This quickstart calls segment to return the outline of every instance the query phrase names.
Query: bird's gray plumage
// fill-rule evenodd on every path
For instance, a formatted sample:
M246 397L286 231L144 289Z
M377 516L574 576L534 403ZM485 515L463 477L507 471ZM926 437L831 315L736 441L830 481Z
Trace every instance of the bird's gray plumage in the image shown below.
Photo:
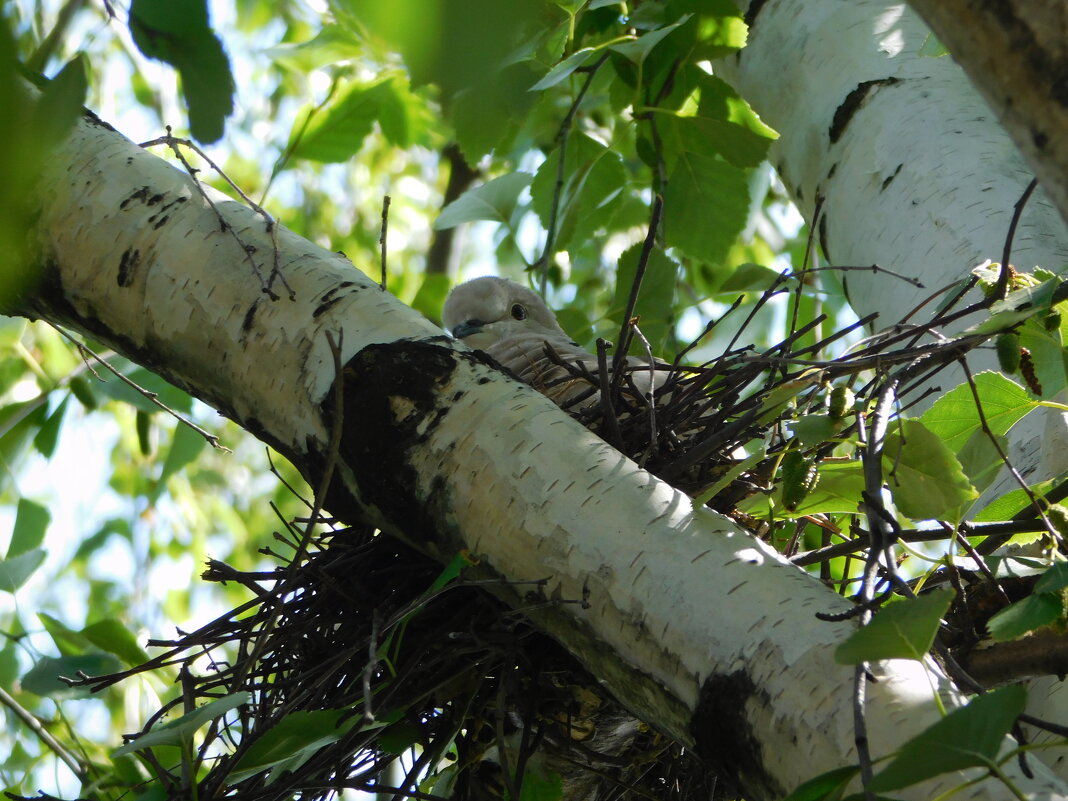
M566 368L554 362L546 353L546 344L564 361L581 364L596 379L598 369L597 358L570 339L559 325L555 316L538 295L526 287L499 277L483 277L469 281L454 288L446 300L443 311L443 323L447 330L473 348L485 352L524 381L562 406L591 406L598 401L597 385L574 375ZM642 371L634 374L635 385L644 393L650 385L650 373ZM657 373L653 386L662 384L666 373Z

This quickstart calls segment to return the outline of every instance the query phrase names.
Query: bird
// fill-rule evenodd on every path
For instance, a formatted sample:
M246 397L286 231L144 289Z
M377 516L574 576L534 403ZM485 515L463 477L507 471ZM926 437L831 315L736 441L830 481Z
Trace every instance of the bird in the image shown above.
M442 314L443 326L455 337L474 349L486 353L520 379L551 399L560 406L573 411L591 408L599 403L598 359L569 337L560 326L555 315L534 291L515 282L495 276L485 276L468 281L455 287L446 299ZM657 389L667 379L667 373L650 368L649 362L628 358L627 363L635 389L642 396ZM574 369L563 366L561 361L574 365ZM547 347L556 354L556 360L547 352Z

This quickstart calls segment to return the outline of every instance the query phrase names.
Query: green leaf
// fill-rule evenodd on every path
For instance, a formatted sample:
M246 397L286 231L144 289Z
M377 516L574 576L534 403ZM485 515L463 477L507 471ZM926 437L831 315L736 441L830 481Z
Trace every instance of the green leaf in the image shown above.
M54 147L64 139L84 112L84 104L88 89L86 58L85 54L78 54L43 88L34 110L33 125L34 137L41 147L48 148Z
M984 371L973 377L988 426L995 435L1004 436L1015 423L1038 405L1022 386L996 371ZM972 391L967 383L963 383L937 400L919 419L929 430L939 436L951 451L958 452L981 425Z
M563 797L563 787L562 776L558 773L549 769L543 765L534 765L529 762L523 776L523 782L520 794L520 801L560 801Z
M803 783L787 796L783 801L838 801L847 786L859 772L859 766L847 766L829 771Z
M664 195L664 229L666 244L678 248L688 256L701 261L722 261L737 235L747 223L750 200L750 192L747 178L743 171L732 165L700 152L687 151L679 155Z
M875 776L867 789L879 793L899 789L948 772L974 767L988 767L996 762L1007 735L1026 703L1026 692L1021 685L1012 685L974 697L966 706L954 711L905 744L888 766Z
M170 477L195 460L207 444L206 440L189 426L179 423L175 429L172 443L162 469L158 484L161 488Z
M762 292L766 290L778 280L780 274L765 266L752 263L744 263L734 268L730 275L718 288L718 292L731 293L755 291Z
M690 153L719 154L731 164L737 167L755 167L765 159L773 138L732 121L698 115L686 116L668 112L658 114L657 118L663 129L666 162L670 165L677 164L676 157Z
M530 183L533 177L530 173L518 172L501 176L466 192L443 209L434 224L435 229L451 228L463 223L484 220L507 223L518 201L518 196Z
M613 202L619 199L627 182L627 173L620 156L604 145L585 135L578 135L567 141L565 154L563 184L559 189L559 202L555 248L562 251L571 249L573 243L584 244L600 229L606 227L614 210ZM551 221L553 198L556 192L560 149L556 148L540 166L531 185L532 205L546 229Z
M14 557L0 561L0 591L15 593L29 578L45 560L47 553L43 548L33 548Z
M51 514L48 508L29 499L21 498L18 502L15 521L7 553L9 559L38 548L42 545L45 533L51 521Z
M635 307L635 314L641 317L639 327L655 348L663 344L670 334L674 314L673 303L679 265L656 246L651 251ZM637 269L644 243L637 243L622 253L618 262L614 294L608 317L617 325L621 323ZM645 353L640 343L634 342L630 351L644 357Z
M368 84L357 83L350 86L325 108L313 116L304 128L304 114L297 120L291 138L292 156L327 163L335 163L347 161L358 152L377 121L390 142L405 148L409 142L408 119L404 100L398 94L398 80L392 76Z
M983 492L994 480L1003 466L1002 453L1008 453L1008 441L1005 436L995 435L994 440L980 429L976 429L958 453L957 457L964 472L978 492Z
M266 49L265 53L277 62L301 73L309 73L324 66L342 61L354 60L364 55L364 49L355 33L338 24L325 24L312 39L299 43L283 43Z
M228 58L221 43L210 27L206 0L132 0L129 13L129 28L135 44L146 57L163 61L172 65L181 77L183 91L189 110L191 134L199 141L209 143L222 137L226 117L232 112L234 84Z
M651 31L635 39L610 45L610 49L622 55L637 64L641 64L653 49L666 37L676 29L687 22L694 15L685 13L678 21Z
M29 443L46 419L47 410L45 405L32 400L10 404L0 409L0 463L4 468L0 473L0 489L10 481L12 468L18 459L22 457Z
M108 653L116 655L126 664L130 666L138 665L148 661L150 656L139 646L136 638L128 628L116 619L106 619L90 625L82 629L80 633L93 645Z
M907 599L890 603L879 610L868 624L855 632L835 650L835 660L841 664L854 664L890 659L904 659L921 660L929 650L939 627L941 619L948 609L955 594L950 590L935 590L913 599Z
M539 81L530 87L530 91L542 91L560 83L573 73L576 69L585 64L595 52L599 51L601 47L588 47L580 49L557 64Z
M825 460L816 468L819 475L818 482L793 511L786 511L782 501L782 487L778 485L770 496L760 494L752 495L737 504L739 510L758 517L767 517L771 515L777 519L792 519L811 514L843 514L856 513L865 484L862 466L859 461L852 460L831 462Z
M832 440L843 426L842 420L833 418L828 414L809 414L788 422L789 429L804 447L814 447L825 442Z
M90 653L74 656L66 656L58 658L43 657L23 676L20 683L23 689L34 694L54 698L68 698L89 697L91 691L85 687L71 687L59 677L76 679L81 672L89 676L104 675L118 671L121 667L117 659L108 654Z
M33 441L35 447L46 459L50 459L54 453L60 431L70 397L68 394L40 428Z
M1045 571L1035 584L1034 593L1046 593L1057 592L1068 587L1068 563L1064 562L1060 562L1055 564Z
M86 409L93 410L97 408L98 403L89 381L83 376L74 376L69 383L69 387L71 394L79 400Z
M93 650L92 643L79 632L72 629L58 619L42 611L37 617L51 637L61 655L66 656L74 656L81 655Z
M231 784L239 782L248 777L271 770L270 782L276 780L283 772L297 769L322 748L343 738L362 718L350 710L293 711L267 731L258 737L236 763L227 778Z
M166 724L154 727L148 732L112 751L112 759L154 746L165 745L179 746L190 740L195 732L202 726L231 710L250 702L252 698L251 692L237 692L204 705Z
M962 470L960 463L941 438L925 427L919 420L903 419L898 421L897 430L887 436L883 454L884 469L894 497L894 503L903 514L914 520L939 519L947 518L979 495Z
M170 384L158 376L143 368L134 367L123 371L126 376L146 392L153 393L165 404L176 411L187 413L192 409L192 398L186 393ZM142 393L138 391L116 377L95 384L102 393L113 399L130 405L137 409L152 413L160 411L160 407Z
M532 62L522 61L505 67L487 76L487 84L459 92L447 110L448 118L454 127L456 139L468 163L477 164L481 158L492 151L505 152L542 96L527 90L542 72Z
M964 335L994 334L1004 330L1018 323L1042 313L1048 312L1053 302L1055 291L1060 288L1061 282L1060 278L1053 278L1034 286L1028 286L1009 292L1004 300L994 303L991 307L991 318L965 330Z
M424 735L421 727L407 720L401 720L381 732L376 738L375 742L376 748L391 754L400 755L421 741Z
M1034 630L1053 623L1064 615L1064 602L1059 593L1041 593L1037 592L1002 609L990 618L986 625L991 637L994 641L1005 641L1014 639Z
M1035 376L1041 386L1040 398L1045 399L1055 398L1066 386L1066 362L1068 362L1068 352L1063 345L1061 332L1057 330L1049 331L1037 315L1019 328L1019 339L1021 347L1026 348L1029 352Z
M1006 493L1000 497L995 499L981 509L972 519L976 522L991 522L1008 520L1026 508L1031 508L1030 496L1021 488ZM1043 497L1060 483L1052 478L1029 486L1030 493L1037 497Z
M449 276L443 273L429 273L424 273L418 290L411 303L412 308L418 311L428 318L440 321L440 316L444 301L451 287L451 282Z

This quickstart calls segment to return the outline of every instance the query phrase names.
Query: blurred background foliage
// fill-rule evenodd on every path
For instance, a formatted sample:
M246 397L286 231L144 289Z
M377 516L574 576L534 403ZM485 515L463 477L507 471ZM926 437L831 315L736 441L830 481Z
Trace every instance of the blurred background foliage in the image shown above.
M379 237L384 197L388 194L388 287L434 320L451 284L491 271L543 288L568 331L587 346L598 336L615 337L656 193L664 197L663 219L637 308L643 330L659 354L669 358L739 295L753 303L777 273L803 263L807 233L764 157L775 135L713 71L712 61L744 45L746 28L729 0L393 0L386 4L351 0L135 0L128 6L104 0L3 0L0 15L0 124L0 245L9 286L31 270L19 244L34 167L84 104L131 138L147 142L171 126L176 136L192 136L243 190L289 227L379 277ZM181 392L106 350L99 357L217 436L232 453L214 449L44 324L1 318L0 328L0 688L5 694L0 784L14 792L82 793L68 765L109 765L108 752L178 690L163 673L132 680L89 700L64 687L55 677L131 665L142 659L145 639L192 628L245 599L245 589L197 580L206 558L218 558L241 570L274 568L259 551L275 545L272 534L305 507L270 470L265 447ZM819 277L795 298L801 319L831 315L812 340L852 319L839 291ZM55 79L43 87L53 106L29 102L14 78L19 71ZM81 778L130 784L143 775L128 756L110 773L92 768ZM769 303L761 331L774 343L784 330L788 304ZM66 758L18 716L17 708L34 714L69 752ZM295 471L276 455L272 462L287 483L307 495ZM717 352L717 340L701 341L687 359L698 363ZM227 192L224 180L205 169L201 176Z

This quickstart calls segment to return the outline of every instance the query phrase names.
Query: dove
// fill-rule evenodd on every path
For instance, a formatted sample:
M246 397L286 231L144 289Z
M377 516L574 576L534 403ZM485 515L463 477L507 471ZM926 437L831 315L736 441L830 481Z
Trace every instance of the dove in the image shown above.
M471 280L454 288L446 300L442 315L444 327L455 337L474 349L484 352L520 379L565 408L582 409L597 405L599 398L598 359L569 337L560 326L554 314L537 294L528 288L505 279L489 276ZM643 364L646 369L631 373L635 386L643 395L652 384L654 390L665 382L668 373L648 371L648 363L628 358L627 364L633 369ZM592 381L575 375L546 355L547 344L562 361L579 364L591 375Z

